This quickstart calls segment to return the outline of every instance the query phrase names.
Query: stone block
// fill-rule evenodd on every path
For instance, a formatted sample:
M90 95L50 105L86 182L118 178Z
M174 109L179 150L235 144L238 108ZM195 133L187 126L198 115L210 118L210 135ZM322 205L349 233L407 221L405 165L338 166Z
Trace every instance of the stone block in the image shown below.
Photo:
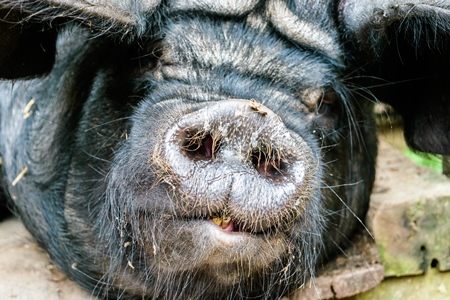
M398 151L381 139L379 147L381 154L378 161L376 182L366 222L369 229L375 238L379 251L381 261L385 269L385 276L402 276L423 274L432 266L441 271L450 271L450 179L426 168L414 165Z

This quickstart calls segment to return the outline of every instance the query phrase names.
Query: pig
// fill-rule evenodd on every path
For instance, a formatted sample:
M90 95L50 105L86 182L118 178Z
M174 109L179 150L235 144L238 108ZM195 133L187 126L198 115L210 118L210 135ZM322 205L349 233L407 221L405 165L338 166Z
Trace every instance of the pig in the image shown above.
M125 1L1 0L0 7L2 43L0 57L0 140L2 200L17 214L37 242L65 274L96 297L112 299L278 299L313 281L316 269L347 246L356 229L362 227L374 180L377 151L376 125L372 114L374 102L383 101L392 105L404 118L406 140L413 149L449 155L450 149L446 71L448 64L448 1L347 1L311 0L180 1L136 0Z

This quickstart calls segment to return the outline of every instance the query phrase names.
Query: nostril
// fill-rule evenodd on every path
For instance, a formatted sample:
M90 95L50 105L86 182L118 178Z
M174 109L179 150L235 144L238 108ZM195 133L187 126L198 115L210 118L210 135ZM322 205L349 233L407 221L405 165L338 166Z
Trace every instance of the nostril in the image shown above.
M202 143L201 147L203 151L206 158L211 158L213 154L214 150L213 147L213 140L211 136L212 135L208 135L200 142Z
M277 177L282 176L286 168L286 164L282 160L281 158L268 156L265 152L259 151L253 151L251 157L252 163L254 167L259 173L269 177Z
M181 147L190 158L195 159L208 159L213 158L215 154L218 150L218 146L211 135L211 134L204 132L194 130L185 130L184 133L185 135Z

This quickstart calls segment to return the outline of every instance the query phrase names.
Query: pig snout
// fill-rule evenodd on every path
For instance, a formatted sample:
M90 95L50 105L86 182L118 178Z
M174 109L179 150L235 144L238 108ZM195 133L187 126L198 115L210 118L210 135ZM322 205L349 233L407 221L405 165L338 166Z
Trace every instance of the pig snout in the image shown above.
M266 107L254 100L225 100L210 104L200 109L182 116L171 124L163 136L161 145L156 147L152 163L157 166L158 179L166 183L173 192L173 201L184 217L191 217L209 219L227 231L243 231L257 233L270 229L283 229L304 213L305 207L318 185L318 163L310 148L300 136L286 127L279 116Z

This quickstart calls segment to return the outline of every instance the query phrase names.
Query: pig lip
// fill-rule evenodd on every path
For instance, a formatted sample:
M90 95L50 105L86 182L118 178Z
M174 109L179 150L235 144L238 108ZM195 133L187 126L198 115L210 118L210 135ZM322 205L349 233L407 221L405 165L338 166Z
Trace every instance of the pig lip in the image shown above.
M230 210L226 205L213 208L195 211L185 212L175 218L186 223L195 222L206 222L219 229L224 233L235 234L244 234L255 237L260 236L268 237L280 234L285 234L290 231L291 225L281 218L276 224L266 224L266 226L252 226L252 221L242 219L230 212ZM213 219L221 216L226 216L230 219L230 223L228 226L220 225L214 222Z

